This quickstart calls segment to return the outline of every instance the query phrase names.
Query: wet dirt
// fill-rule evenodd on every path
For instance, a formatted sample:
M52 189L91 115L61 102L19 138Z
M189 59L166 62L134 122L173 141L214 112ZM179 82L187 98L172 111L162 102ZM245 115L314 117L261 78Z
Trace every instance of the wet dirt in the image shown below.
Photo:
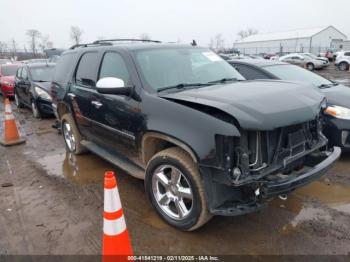
M350 71L340 71L332 62L328 67L320 70L315 70L314 72L339 83L350 87Z
M127 175L121 170L100 158L91 154L76 156L66 153L63 140L51 126L53 119L35 120L27 109L15 110L16 117L27 137L26 144L8 148L0 147L0 184L11 183L12 187L0 187L0 254L101 254L103 198L103 175L106 170L115 170L123 207L135 254L170 254L174 255L195 254L211 254L215 255L234 254L248 254L252 255L273 254L350 254L350 175L350 155L344 154L332 170L320 180L290 194L287 200L274 199L267 208L256 213L238 217L215 217L204 227L194 232L181 232L167 225L156 213L146 197L142 181Z

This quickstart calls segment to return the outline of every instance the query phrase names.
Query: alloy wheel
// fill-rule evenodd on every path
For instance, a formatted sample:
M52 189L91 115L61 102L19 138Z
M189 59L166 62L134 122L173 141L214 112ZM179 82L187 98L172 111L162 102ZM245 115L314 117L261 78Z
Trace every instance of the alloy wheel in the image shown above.
M36 118L39 118L40 114L38 109L34 101L32 101L31 104L33 116Z
M15 93L14 97L15 95L15 103L18 109L20 106L20 104L19 99L16 93Z
M183 173L175 167L170 165L162 165L156 169L152 177L152 188L154 197L157 203L160 208L165 214L173 219L177 220L181 220L187 217L190 213L192 209L193 205L193 198L194 200L192 189L190 184Z
M66 144L68 148L71 152L74 152L76 148L76 141L74 136L73 131L69 123L68 122L64 122L63 127L63 134Z

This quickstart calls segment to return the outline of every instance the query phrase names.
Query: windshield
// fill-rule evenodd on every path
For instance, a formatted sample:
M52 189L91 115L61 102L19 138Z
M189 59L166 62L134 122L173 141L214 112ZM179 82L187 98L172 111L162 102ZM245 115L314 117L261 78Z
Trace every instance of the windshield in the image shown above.
M43 67L31 68L30 71L32 78L33 81L40 82L51 82L53 77L54 71L54 67L52 66L46 66L48 67Z
M16 75L16 74L18 67L19 66L3 66L1 72L2 70L2 75L5 76L11 76Z
M294 81L298 81L305 82L313 84L318 87L322 85L333 85L334 83L318 75L300 67L293 65L274 65L270 66L267 66L263 68L277 77L282 80Z
M162 88L181 85L195 85L191 88L198 87L201 85L208 84L208 82L218 81L222 79L239 80L245 80L243 76L239 74L236 70L220 57L213 52L207 49L197 48L169 48L165 49L145 50L136 51L136 61L140 69L142 77L149 86L155 90L161 90Z

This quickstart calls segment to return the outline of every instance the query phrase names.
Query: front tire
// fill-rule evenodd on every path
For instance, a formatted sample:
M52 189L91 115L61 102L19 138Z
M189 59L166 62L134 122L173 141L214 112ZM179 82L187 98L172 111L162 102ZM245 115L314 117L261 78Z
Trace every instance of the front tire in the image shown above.
M68 151L76 155L78 155L82 154L86 152L86 150L81 144L82 138L79 132L71 115L69 114L65 114L62 116L61 123L61 131L65 142L66 148Z
M31 107L32 113L35 119L36 118L41 118L41 114L38 107L37 106L37 105L33 99L31 102Z
M338 66L341 71L345 71L349 70L349 64L345 62L341 62Z
M190 156L181 148L173 147L162 151L153 156L149 162L146 171L145 186L146 192L153 206L161 217L169 224L181 230L190 231L197 229L209 221L212 216L209 212L206 199L205 200L204 186L197 167Z
M306 66L309 71L313 71L315 67L314 64L310 63L309 62Z

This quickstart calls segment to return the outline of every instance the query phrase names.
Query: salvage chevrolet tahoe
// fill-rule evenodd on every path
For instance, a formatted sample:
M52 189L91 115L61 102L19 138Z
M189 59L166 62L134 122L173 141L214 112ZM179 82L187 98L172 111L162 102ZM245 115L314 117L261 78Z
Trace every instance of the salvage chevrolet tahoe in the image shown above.
M196 229L203 225L214 215L234 216L253 212L265 206L269 199L289 192L318 178L326 172L340 155L340 149L336 147L330 150L326 150L327 140L322 133L322 108L326 102L324 96L316 90L296 83L272 80L258 81L247 81L232 67L209 49L184 45L166 44L149 41L135 41L103 40L88 44L75 46L63 54L58 62L52 88L54 107L61 123L63 136L68 151L78 154L88 150L102 157L136 177L145 180L145 190L152 204L160 216L169 224L179 229L188 231Z

